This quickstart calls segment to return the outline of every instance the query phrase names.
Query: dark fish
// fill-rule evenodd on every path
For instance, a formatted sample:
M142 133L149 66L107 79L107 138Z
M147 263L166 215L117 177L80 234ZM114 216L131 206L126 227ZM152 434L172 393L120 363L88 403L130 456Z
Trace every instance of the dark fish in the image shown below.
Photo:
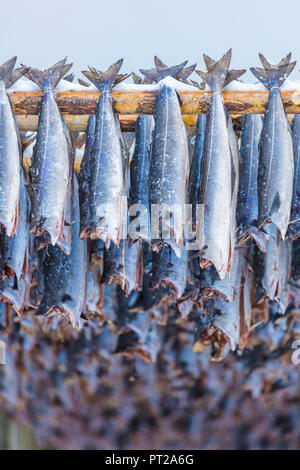
M141 242L137 242L131 245L128 240L124 240L122 239L118 247L112 243L108 249L105 249L104 256L104 267L101 282L107 285L114 283L120 284L126 296L130 294L132 290L141 290L142 286L143 273L142 250L142 246Z
M83 71L84 75L102 92L97 107L96 115L95 132L90 159L90 167L91 171L90 184L90 200L91 222L92 226L90 236L93 239L101 239L105 242L113 241L118 246L122 235L123 210L122 201L122 196L124 196L124 164L122 156L122 146L120 138L120 128L113 111L111 94L110 89L118 82L127 77L117 75L124 60L119 60L104 73L92 68L88 71Z
M47 246L47 252L44 257L44 294L37 313L52 316L60 312L67 315L74 327L80 325L80 315L85 311L86 289L87 263L87 248L86 241L79 238L80 222L78 187L77 179L74 177L74 190L72 214L72 228L71 251L70 255L66 255L58 246Z
M41 235L45 232L49 234L53 246L61 236L64 225L64 219L70 173L70 166L68 145L64 131L64 126L55 98L54 88L72 65L67 66L64 59L45 71L30 68L26 75L30 79L40 86L43 92L39 116L37 136L35 148L33 155L31 170L31 179L32 183L31 194L31 232L37 235Z
M257 230L258 216L258 188L257 184L259 157L259 143L262 127L262 119L260 115L254 114L247 114L244 118L244 122L242 132L240 154L241 152L242 162L238 194L237 215L237 235L239 243L244 243L250 237L257 241L260 248L265 251L266 247L259 243L261 238Z
M137 238L146 240L150 243L151 238L150 231L150 216L149 193L149 176L151 149L154 126L154 118L150 115L140 115L136 122L136 141L133 156L130 165L130 191L129 198L130 208L129 206L130 215L135 215L131 211L135 209L135 204L138 214L138 222L136 219L134 223L139 225L138 230L135 230L135 235L133 232L134 227L130 226L130 230L129 234L131 238Z
M284 81L294 68L296 62L273 65L269 64L261 54L260 57L264 68L251 68L252 73L270 90L266 112L264 118L261 136L260 148L259 167L258 172L259 228L272 222L276 225L283 240L285 237L290 219L291 206L293 191L294 163L293 142L290 128L281 97L280 88Z
M10 237L15 233L19 219L19 204L21 177L21 142L15 118L13 114L11 103L7 93L7 89L13 82L13 71L17 57L14 57L0 67L0 224L5 228L7 236ZM20 74L18 78L26 71Z
M80 237L85 239L88 235L90 230L90 181L91 173L90 162L93 143L94 139L96 119L95 115L89 116L86 134L85 149L80 168L79 181L79 190L80 212Z
M194 150L190 169L188 191L188 203L192 205L192 221L194 225L196 222L196 204L199 204L200 198L201 176L201 169L204 146L205 135L206 121L206 114L199 114L197 121L197 127Z
M300 278L300 239L297 238L297 239L292 242L292 279L296 281Z
M187 275L187 250L183 248L181 257L178 257L173 249L168 245L164 245L159 251L158 253L153 252L152 256L153 256L152 276L151 287L154 289L165 287L170 287L174 294L176 299L179 299L183 294L186 287Z
M296 113L292 122L292 133L294 142L295 158L295 170L294 174L293 195L291 213L289 229L289 236L294 240L300 236L300 115Z
M186 131L182 118L179 99L176 90L166 85L162 85L155 103L156 117L150 167L150 196L152 224L151 230L153 239L165 238L165 242L171 244L180 256L184 233L185 208L187 193L187 186L189 167L188 145ZM175 76L186 66L186 62L178 66L162 69L157 69L148 71L140 70L148 78L158 81L167 76ZM165 209L168 215L159 220L159 212ZM153 236L160 228L162 233L158 233ZM154 213L157 208L158 214Z
M222 90L231 58L231 49L206 73L198 72L211 88L212 92L212 99L207 121L201 172L201 196L200 201L203 205L202 237L201 244L203 248L202 260L214 265L221 279L230 271L232 251L232 203L234 183L232 179L234 164L231 147L231 139L228 131L227 116L223 101Z

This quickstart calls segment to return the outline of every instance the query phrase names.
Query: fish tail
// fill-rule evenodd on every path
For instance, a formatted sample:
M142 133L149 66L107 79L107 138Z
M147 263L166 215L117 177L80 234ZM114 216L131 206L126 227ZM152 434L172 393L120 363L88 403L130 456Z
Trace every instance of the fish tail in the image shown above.
M291 56L290 52L286 57L281 60L278 64L273 64L269 63L267 59L261 54L259 55L263 68L259 67L251 67L250 69L253 74L267 89L271 89L273 87L280 87L295 67L296 61L290 63Z
M47 80L49 81L52 88L56 87L61 79L68 73L73 64L66 64L67 56L66 58L58 62L46 70L42 71L35 68L30 67L26 67L26 71L25 76L29 79L35 83L42 89L44 84L44 81ZM23 70L25 66L23 64Z
M173 66L169 67L163 66L165 67L159 67L148 69L140 69L140 71L145 77L148 81L153 82L158 82L164 78L170 76L176 79L180 79L182 80L187 78L195 69L196 65L185 68L188 61L184 61L184 62L178 65Z
M100 90L110 89L117 84L124 80L130 76L130 74L119 74L120 69L123 63L123 59L119 59L117 62L112 65L104 72L102 72L92 67L89 67L89 71L82 71L86 78L91 82Z
M13 72L17 58L15 55L14 57L13 57L3 64L1 65L0 70L0 79L3 80L6 86L6 87L10 86L11 76Z
M224 86L228 72L228 69L231 61L232 49L229 50L219 61L215 61L205 56L204 57L205 62L207 66L207 72L196 71L201 78L208 84L212 91L217 91L221 90ZM233 80L237 76L233 74L234 76Z

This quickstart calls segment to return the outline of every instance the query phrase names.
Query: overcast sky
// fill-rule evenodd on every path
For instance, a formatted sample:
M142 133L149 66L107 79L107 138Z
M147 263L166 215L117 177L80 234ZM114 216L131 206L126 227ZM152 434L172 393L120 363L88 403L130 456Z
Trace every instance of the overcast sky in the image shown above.
M67 55L69 59L74 62L74 72L79 73L87 64L104 69L120 57L124 58L123 72L137 71L139 67L145 68L153 65L153 55L156 54L168 64L177 64L186 59L198 63L197 68L204 69L202 55L203 51L214 58L219 58L229 47L233 48L232 66L236 68L247 68L258 64L258 52L262 52L268 57L277 61L290 50L299 62L292 76L300 79L300 3L295 0L249 0L245 2L233 0L148 0L109 0L52 0L44 2L40 0L2 1L0 37L0 55L1 63L14 55L18 55L18 61L38 68L48 66ZM246 79L252 79L252 74L248 72Z

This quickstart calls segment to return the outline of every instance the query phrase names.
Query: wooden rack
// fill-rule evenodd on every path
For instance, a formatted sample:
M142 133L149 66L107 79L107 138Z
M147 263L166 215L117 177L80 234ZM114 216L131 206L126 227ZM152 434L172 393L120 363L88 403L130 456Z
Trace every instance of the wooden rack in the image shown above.
M133 131L136 118L140 114L155 114L155 102L158 91L112 91L112 97L115 112L119 115L122 131ZM88 115L95 113L96 106L101 92L95 91L65 91L56 93L57 104L66 118L67 124L72 131L85 131ZM241 91L225 90L223 94L226 107L229 113L234 116L239 116L245 114L264 114L269 95L269 91ZM37 116L41 100L42 92L11 92L9 95L21 130L35 131L37 127ZM211 98L211 92L205 91L180 91L179 95L181 99L181 108L184 121L189 128L194 128L198 114L207 113ZM287 114L293 114L300 113L300 90L292 90L290 91L282 91L282 98Z

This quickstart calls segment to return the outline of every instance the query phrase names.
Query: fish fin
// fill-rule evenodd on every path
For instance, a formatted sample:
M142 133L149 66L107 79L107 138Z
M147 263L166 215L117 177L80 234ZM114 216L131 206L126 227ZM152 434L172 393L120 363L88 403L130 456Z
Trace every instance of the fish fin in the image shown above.
M250 69L254 76L268 89L270 89L275 86L280 87L293 70L296 64L296 61L290 63L291 55L290 53L277 64L270 64L265 57L260 53L259 56L263 66L263 68L257 67L251 67Z
M270 212L270 216L275 212L277 212L279 208L281 203L280 198L278 191L277 191L275 196L273 200Z
M6 87L10 86L10 82L12 73L16 63L17 58L18 57L14 56L3 64L1 65L0 70L0 79L3 80L6 86Z
M91 85L87 82L79 78L78 79L78 83L83 86L88 87Z
M64 80L68 81L72 83L74 81L75 75L75 74L71 72L72 73L70 73L64 77Z
M28 68L20 67L16 69L15 69L11 74L9 82L7 86L8 89L11 86L24 75L28 72Z
M208 71L213 69L213 68L216 63L216 61L204 53L203 56L204 61L207 69Z
M27 78L35 83L42 89L43 87L44 80L47 79L49 80L52 87L55 88L64 75L69 71L73 64L66 64L67 57L52 66L46 70L39 70L35 68L29 67L27 72L24 74ZM25 66L22 64L23 68Z
M144 69L140 69L140 71L147 79L152 81L154 82L158 82L164 78L168 76L170 76L178 80L178 76L182 71L186 65L188 61L186 61L178 65L173 66L166 68L160 68Z
M123 63L123 59L119 59L119 60L109 67L105 72L101 72L101 71L91 67L89 67L89 71L81 71L85 76L89 80L100 90L111 89L114 85L119 76L118 73Z
M157 56L154 56L154 59L155 67L159 69L164 69L169 67L161 61Z
M212 91L217 91L223 88L231 59L232 51L230 48L229 50L220 60L215 62L213 66L209 68L207 72L196 71L201 78L209 85Z
M230 69L232 70L228 70L224 83L224 87L228 85L231 82L238 79L241 76L246 72L246 69Z
M127 74L119 74L115 80L114 85L115 86L125 80L131 76L131 73Z
M178 74L177 79L180 80L184 81L185 80L195 71L197 64L193 64L192 66L186 67Z
M134 83L137 84L142 84L142 78L133 72L132 71L131 75Z

